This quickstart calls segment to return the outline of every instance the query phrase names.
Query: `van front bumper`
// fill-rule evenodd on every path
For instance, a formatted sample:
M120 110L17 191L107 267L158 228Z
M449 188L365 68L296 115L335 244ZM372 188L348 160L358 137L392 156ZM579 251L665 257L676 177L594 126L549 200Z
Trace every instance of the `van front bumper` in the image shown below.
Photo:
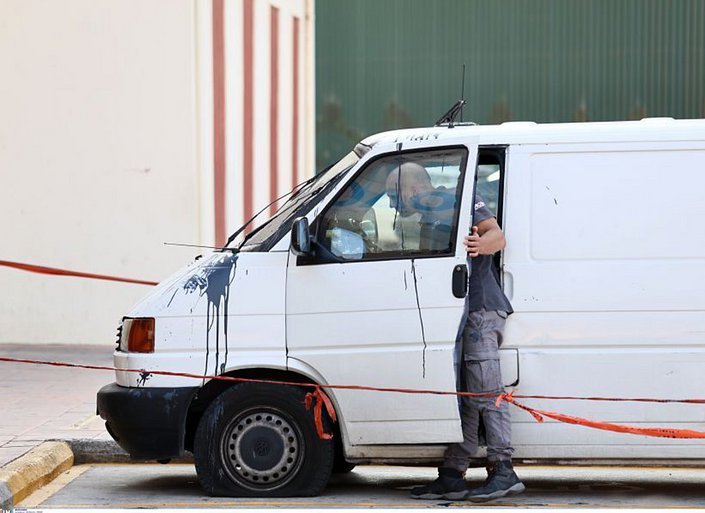
M161 460L183 456L187 413L192 399L199 387L163 388L141 388L123 387L113 383L102 387L97 395L97 412L106 422L106 429L113 438L134 460Z

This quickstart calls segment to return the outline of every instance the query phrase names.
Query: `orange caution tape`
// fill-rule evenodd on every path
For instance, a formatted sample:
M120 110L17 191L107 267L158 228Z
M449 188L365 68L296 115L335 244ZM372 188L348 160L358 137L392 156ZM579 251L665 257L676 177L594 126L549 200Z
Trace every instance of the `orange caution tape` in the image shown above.
M314 411L314 419L317 433L320 439L325 440L332 439L334 435L325 432L322 419L322 406L325 405L327 413L334 422L337 420L335 410L328 396L322 391L320 387L316 387L314 391L309 393L305 397L305 406L307 410L310 410L313 401L315 400Z
M0 266L3 266L40 274L66 276L112 281L140 284L149 285L157 285L158 282L125 278L113 276L79 272L56 268L47 267L8 261L0 260Z
M515 395L513 391L499 395L493 394L414 389L399 389L354 385L321 385L310 383L293 382L214 375L204 375L180 372L137 369L119 369L115 367L13 358L0 356L0 362L22 363L60 367L113 371L132 373L157 375L226 381L274 384L313 388L313 392L308 393L305 398L305 404L308 411L313 404L315 421L319 437L329 439L333 436L325 432L322 420L322 408L325 404L327 412L333 421L337 420L334 407L327 395L323 392L323 388L334 389L359 390L413 394L453 395L464 397L496 397L495 403L499 405L503 400L528 412L539 422L543 422L543 416L562 422L616 432L668 438L705 438L705 432L689 430L662 428L640 428L590 420L531 408L516 402L515 398L533 398L570 400L609 401L635 401L639 402L701 404L705 403L705 399L668 399L583 397Z
M661 428L645 427L643 428L637 427L591 420L573 416L531 408L516 402L511 393L499 395L496 402L498 405L503 400L515 406L528 412L539 422L543 422L544 416L561 422L593 428L608 431L656 437L680 439L705 439L705 432L683 429Z

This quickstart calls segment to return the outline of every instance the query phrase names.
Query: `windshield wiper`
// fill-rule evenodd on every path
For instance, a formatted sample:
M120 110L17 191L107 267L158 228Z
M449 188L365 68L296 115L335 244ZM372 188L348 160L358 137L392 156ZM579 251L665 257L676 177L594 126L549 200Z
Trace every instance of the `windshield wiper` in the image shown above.
M272 205L288 196L291 196L287 201L289 201L308 185L322 176L323 173L316 175L297 185L290 191L274 200L259 211L247 221L230 236L222 248L219 249L224 250L229 249L234 250L226 247L238 237L255 219ZM237 253L247 239L246 237L238 248L234 249Z

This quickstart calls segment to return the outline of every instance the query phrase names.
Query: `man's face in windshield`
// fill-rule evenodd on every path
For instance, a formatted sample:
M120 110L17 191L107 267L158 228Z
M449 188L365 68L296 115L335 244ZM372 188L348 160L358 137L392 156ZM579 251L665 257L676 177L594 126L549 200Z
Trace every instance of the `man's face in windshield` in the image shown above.
M422 210L417 207L423 203L419 199L434 190L427 172L421 165L412 162L408 162L398 166L389 173L386 182L386 193L390 201L390 208L395 208L401 217L408 217Z

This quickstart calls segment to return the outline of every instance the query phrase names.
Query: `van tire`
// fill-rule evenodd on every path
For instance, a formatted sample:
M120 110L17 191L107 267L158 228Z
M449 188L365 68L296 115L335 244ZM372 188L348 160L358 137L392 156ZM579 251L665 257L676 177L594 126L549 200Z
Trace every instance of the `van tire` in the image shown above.
M319 495L328 483L334 462L334 444L332 440L322 440L318 437L312 412L306 410L304 403L306 391L294 386L252 383L243 383L231 387L215 399L206 410L199 423L194 440L194 457L197 474L204 491L213 496L246 497L286 497ZM324 429L331 431L330 421L324 414Z
M356 466L355 464L347 462L345 459L341 437L340 435L336 433L334 453L335 457L332 469L332 474L346 474L352 471Z
M333 467L332 472L334 474L346 474L351 472L356 466L356 464L350 463L344 460L336 460Z

